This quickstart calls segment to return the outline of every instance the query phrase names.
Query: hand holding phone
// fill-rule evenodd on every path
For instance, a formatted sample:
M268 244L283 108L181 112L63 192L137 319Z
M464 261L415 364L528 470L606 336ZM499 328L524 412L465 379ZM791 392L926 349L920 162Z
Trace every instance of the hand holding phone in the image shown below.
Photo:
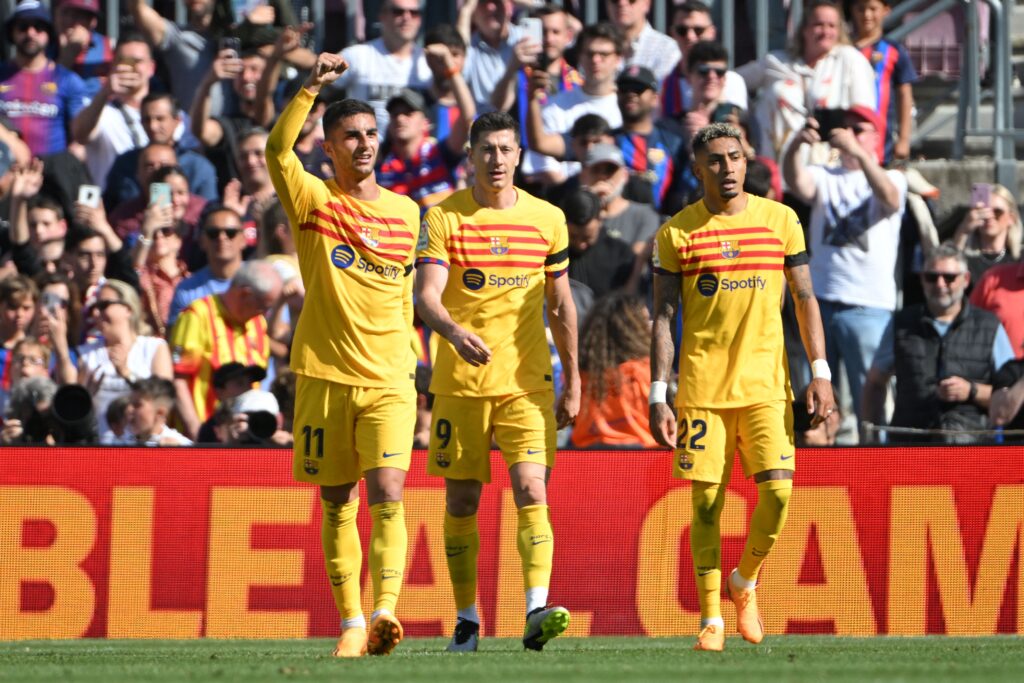
M828 109L820 108L815 110L813 115L818 124L818 131L820 136L823 141L827 141L833 130L846 127L846 110L840 109Z
M101 197L101 188L95 185L84 184L79 186L77 201L82 204L91 208L99 208Z
M233 52L233 58L238 58L241 53L241 42L240 38L227 36L221 38L219 42L219 47L218 51L221 52L228 50Z
M543 46L543 21L539 18L525 17L520 20L519 24L523 31L523 35L531 42Z

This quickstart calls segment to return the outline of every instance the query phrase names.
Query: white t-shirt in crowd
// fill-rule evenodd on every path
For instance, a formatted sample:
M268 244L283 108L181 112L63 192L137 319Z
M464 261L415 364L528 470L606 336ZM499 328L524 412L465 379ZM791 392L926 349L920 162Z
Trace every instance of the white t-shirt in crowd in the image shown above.
M102 376L99 388L93 398L93 407L97 422L98 434L102 435L110 429L106 419L106 411L109 405L115 398L129 394L131 389L127 381L119 375L110 360L107 349L102 340L97 340L78 347L80 366L86 369L92 377ZM138 336L128 354L127 365L129 372L139 379L147 378L152 375L152 362L159 348L166 345L166 341L159 337Z
M586 114L597 114L603 117L613 130L622 126L621 112L618 106L617 96L614 92L608 95L594 96L588 94L581 88L556 93L542 109L542 118L545 130L551 133L563 134L569 132L577 119ZM525 155L521 166L524 174L529 175L541 172L558 170L560 163L556 159L530 151ZM579 172L580 164L576 162L561 162L561 170L566 178Z
M405 87L423 91L432 83L432 74L427 64L423 50L420 46L414 46L410 57L399 57L388 52L381 37L367 43L352 45L342 50L340 54L350 66L334 83L332 87L344 89L348 97L369 103L375 110L380 139L385 137L389 118L385 107L388 100Z
M666 78L678 62L681 56L681 52L676 41L670 37L654 29L649 22L645 22L645 26L631 45L631 56L622 63L624 68L635 64L648 68L655 76L659 82Z
M132 107L107 103L101 112L98 122L85 146L86 154L85 163L95 184L105 190L108 173L117 156L132 149L144 147L148 142L148 136L142 127L140 111Z
M810 268L815 294L818 299L850 305L895 310L897 301L896 270L901 225L907 192L907 181L901 171L887 170L886 175L899 192L899 210L886 216L863 171L852 171L837 167L810 166L807 170L813 178L817 189L812 206L809 230Z
M152 447L161 446L190 446L194 443L178 431L165 425L162 429L152 434L146 439L141 441L127 429L120 437L108 431L100 442L107 445L142 446Z
M746 84L742 77L734 71L730 70L726 72L723 87L721 101L734 105L744 110L748 110L748 96ZM687 79L680 77L679 82L682 104L683 108L688 111L692 105L692 89Z
M495 87L507 70L507 66L512 59L514 46L523 36L523 29L517 24L510 24L507 38L495 48L488 44L477 32L472 35L462 74L469 87L475 101L478 115L495 110L490 100Z

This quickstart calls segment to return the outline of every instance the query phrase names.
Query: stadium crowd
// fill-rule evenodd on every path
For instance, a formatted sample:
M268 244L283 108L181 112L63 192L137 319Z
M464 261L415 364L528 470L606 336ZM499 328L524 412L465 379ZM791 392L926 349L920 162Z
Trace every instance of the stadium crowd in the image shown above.
M892 425L924 431L889 435L889 441L978 441L986 428L1024 428L1024 273L1020 211L1012 191L999 185L980 185L938 244L907 209L908 193L928 193L929 186L903 167L910 154L915 69L904 47L881 36L891 2L810 0L786 47L733 69L707 4L688 0L670 6L667 36L650 25L651 0L603 0L601 21L585 26L572 7L517 0L462 0L455 25L426 22L421 0L384 0L378 4L379 37L342 49L349 70L315 100L295 147L306 171L327 179L334 173L322 149L320 119L329 103L346 95L372 105L383 140L376 165L378 184L415 200L422 214L473 178L465 150L471 121L486 111L507 110L520 122L525 150L516 185L561 207L569 224L569 282L579 314L583 406L574 428L561 445L579 448L648 448L655 445L648 423L651 252L659 225L702 194L691 167L690 138L710 122L730 123L741 131L748 160L744 190L791 205L802 219L832 367L843 369L843 414L886 425L886 393L895 375ZM0 66L0 442L43 443L290 445L295 376L288 370L293 328L306 296L288 218L276 196L264 156L269 130L316 60L304 3L189 1L183 25L140 0L126 0L131 20L115 44L99 31L100 0L21 0L3 26L11 58ZM429 374L439 338L417 319L413 345L419 359L417 445L425 446L430 422ZM789 315L790 367L796 396L811 379L793 316ZM803 424L802 444L832 445L842 425L839 412L815 429ZM720 243L724 258L759 249L755 239ZM758 287L757 280L720 277L717 287Z

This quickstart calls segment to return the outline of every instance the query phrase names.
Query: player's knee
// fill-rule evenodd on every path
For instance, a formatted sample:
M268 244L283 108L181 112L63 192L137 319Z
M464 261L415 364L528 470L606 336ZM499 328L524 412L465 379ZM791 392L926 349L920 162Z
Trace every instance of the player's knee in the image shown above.
M717 523L724 499L720 494L720 486L695 482L692 488L692 503L694 518L703 524L710 525Z
M759 505L771 507L772 511L780 515L786 511L792 492L792 480L784 480L782 481L768 481L758 484Z
M513 497L517 508L521 508L533 505L544 505L547 503L546 498L546 482L542 476L522 478L514 482L512 487Z
M341 505L352 501L358 499L359 495L359 490L355 483L333 486L320 486L320 495L323 500L336 505Z
M446 480L446 508L448 513L456 517L467 517L477 513L482 487L480 482L465 480Z

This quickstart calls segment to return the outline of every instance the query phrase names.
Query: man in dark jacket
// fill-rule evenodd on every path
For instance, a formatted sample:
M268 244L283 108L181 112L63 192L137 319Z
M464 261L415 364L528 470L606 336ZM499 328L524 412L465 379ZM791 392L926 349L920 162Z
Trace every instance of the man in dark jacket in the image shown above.
M975 431L986 429L993 379L1002 365L1014 357L1005 329L993 314L970 305L963 297L970 280L964 256L950 244L942 244L928 256L921 277L926 301L898 312L886 329L872 363L862 395L862 416L873 424L884 424L885 391L890 377L896 375L895 408L891 426L943 431L935 434L901 434L891 436L890 442L974 443L983 440Z

